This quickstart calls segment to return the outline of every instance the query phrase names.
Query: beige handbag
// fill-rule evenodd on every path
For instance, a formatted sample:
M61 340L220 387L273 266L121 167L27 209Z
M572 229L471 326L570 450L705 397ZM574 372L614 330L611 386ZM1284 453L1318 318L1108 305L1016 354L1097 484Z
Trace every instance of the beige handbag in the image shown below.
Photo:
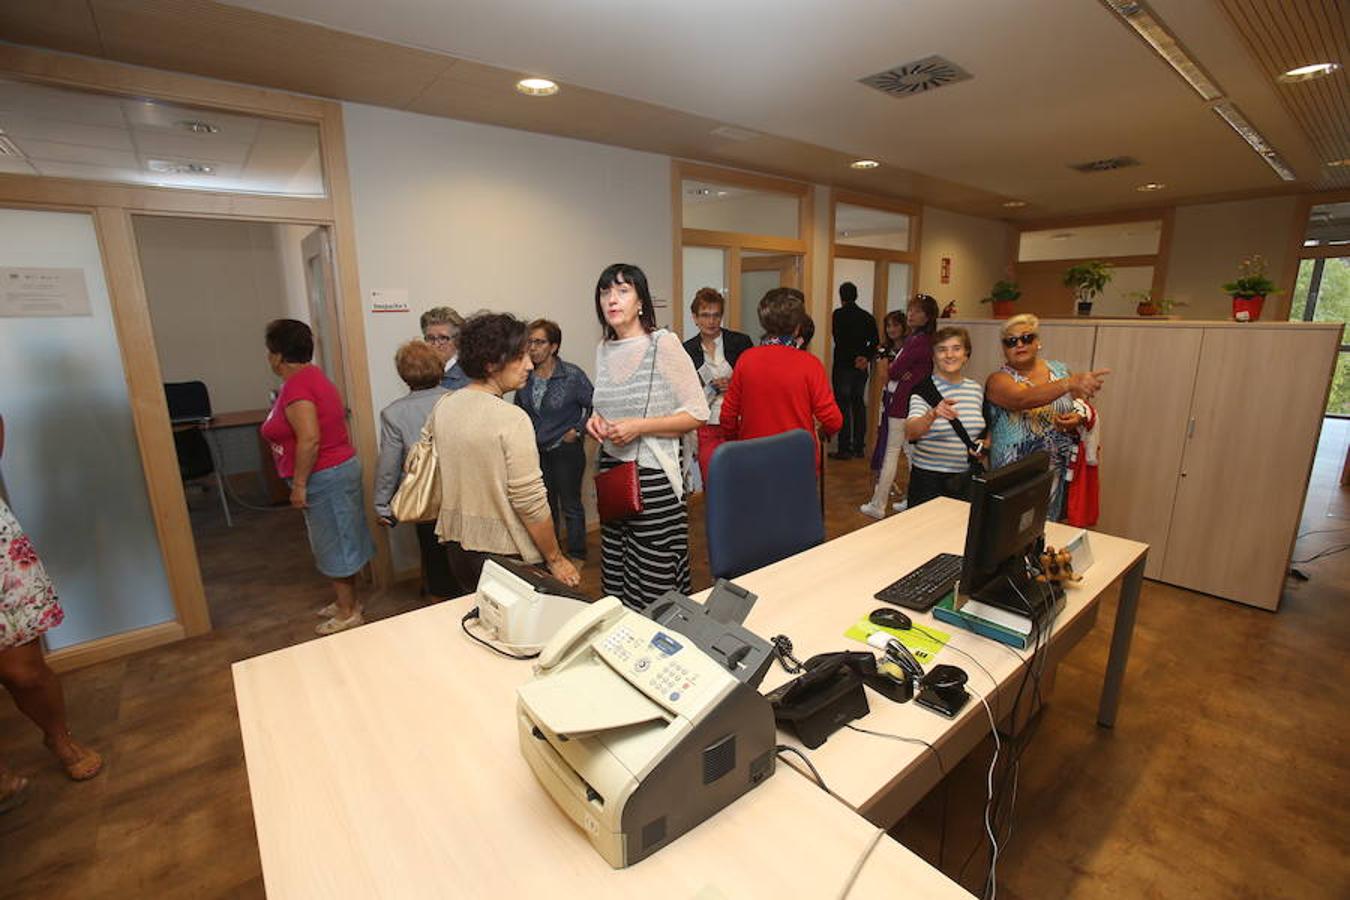
M437 455L433 429L436 407L434 407L417 441L407 452L404 463L404 475L389 505L392 514L397 521L417 523L435 521L438 517L442 499Z

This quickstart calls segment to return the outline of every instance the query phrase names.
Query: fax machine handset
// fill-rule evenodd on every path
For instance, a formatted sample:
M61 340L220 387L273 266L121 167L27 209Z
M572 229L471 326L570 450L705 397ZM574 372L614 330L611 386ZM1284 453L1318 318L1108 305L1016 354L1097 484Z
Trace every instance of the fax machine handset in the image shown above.
M617 597L607 596L594 603L565 622L542 649L535 667L537 673L551 668L573 655L577 651L585 648L596 634L612 625L625 615L626 609Z

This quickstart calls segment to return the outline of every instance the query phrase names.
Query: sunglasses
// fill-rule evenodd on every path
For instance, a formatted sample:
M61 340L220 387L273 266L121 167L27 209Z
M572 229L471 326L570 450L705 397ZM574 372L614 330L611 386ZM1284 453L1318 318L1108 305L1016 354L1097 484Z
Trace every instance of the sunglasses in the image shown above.
M1016 347L1019 343L1024 346L1028 346L1035 342L1038 338L1037 332L1030 332L1017 336L1010 336L1002 338L1002 343L1004 347L1010 349Z

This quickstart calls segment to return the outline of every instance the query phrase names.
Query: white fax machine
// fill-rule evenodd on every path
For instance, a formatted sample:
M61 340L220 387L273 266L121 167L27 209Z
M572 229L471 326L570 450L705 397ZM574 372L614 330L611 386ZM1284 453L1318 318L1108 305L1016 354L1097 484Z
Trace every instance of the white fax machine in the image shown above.
M769 777L775 769L775 725L769 701L697 647L692 639L624 607L615 597L605 597L565 624L543 650L536 665L536 677L518 689L517 712L520 744L525 760L558 805L581 827L600 854L616 869L631 865L671 842Z
M488 637L512 651L530 653L538 652L566 621L589 607L591 599L581 592L569 588L560 581L527 565L494 555L485 561L476 590L480 622Z

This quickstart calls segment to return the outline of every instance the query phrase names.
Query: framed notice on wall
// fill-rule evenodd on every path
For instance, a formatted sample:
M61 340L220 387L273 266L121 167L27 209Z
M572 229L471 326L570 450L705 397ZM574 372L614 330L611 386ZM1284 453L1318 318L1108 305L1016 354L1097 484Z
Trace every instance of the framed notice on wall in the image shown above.
M41 317L92 316L83 268L42 268L0 267L0 317Z

